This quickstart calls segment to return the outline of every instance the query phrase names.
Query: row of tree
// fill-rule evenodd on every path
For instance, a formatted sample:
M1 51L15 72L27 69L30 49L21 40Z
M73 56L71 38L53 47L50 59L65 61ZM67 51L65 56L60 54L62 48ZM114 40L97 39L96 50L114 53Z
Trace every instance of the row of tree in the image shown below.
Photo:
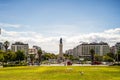
M10 50L6 52L7 51L4 51L0 50L0 62L2 62L2 64L10 62L15 62L16 61L20 62L26 59L26 56L25 56L23 51L19 51L15 52L10 51Z
M23 61L27 63L28 58L29 58L30 58L31 64L35 59L35 55L30 54L32 55L27 54L26 56L24 53L24 51L17 50L19 51L15 52L8 50L9 45L10 45L9 41L5 41L3 45L3 47L5 50L6 51L2 50L4 51L0 50L0 64L2 61L2 65L6 63L8 64L8 62L14 62L21 63L19 62ZM38 57L37 60L39 64L41 61L42 50L40 48L37 53L38 53ZM30 56L29 57L27 56L29 55Z
M5 41L4 44L5 51L0 50L0 62L2 62L2 64L10 62L16 62L21 63L19 62L23 61L27 62L28 56L29 55L25 55L23 51L11 52L13 51L8 50L9 44L9 42L7 41ZM101 56L95 53L94 49L91 49L90 51L91 55L91 59L90 59L93 65L94 61L105 61L109 62L118 61L120 60L120 51L118 51L118 54L108 53L103 56ZM42 54L42 50L40 48L38 51L38 58L36 59L34 54L29 54L30 61L33 65L35 61L39 63L41 63L41 59L42 61L52 59L57 59L58 55L53 54L49 53ZM71 61L75 60L79 60L79 58L75 58L74 56L66 54L64 54L64 58L67 59L71 60Z

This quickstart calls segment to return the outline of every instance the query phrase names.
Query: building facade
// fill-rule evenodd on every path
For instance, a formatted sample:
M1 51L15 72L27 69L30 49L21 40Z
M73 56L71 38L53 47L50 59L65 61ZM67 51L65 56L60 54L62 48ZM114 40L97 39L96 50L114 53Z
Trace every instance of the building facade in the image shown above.
M38 58L37 51L38 50L34 48L30 48L32 49L29 49L28 55L32 55L31 54L35 56L36 60Z
M35 58L38 58L38 50L41 50L41 47L37 46L33 46L33 49L35 54ZM42 51L42 53L43 53L43 52Z
M119 53L117 52L120 51L120 42L117 42L115 45L115 54Z
M110 47L110 52L114 54L115 54L115 46L111 46L113 47Z
M89 57L91 53L90 52L91 49L94 49L95 53L101 56L105 55L105 54L110 52L110 48L108 44L103 42L99 42L101 43L89 43L89 44L87 43L83 43L79 45L74 48L73 49L73 56L76 57Z
M35 54L36 56L37 52L37 49L33 48L29 49L29 52L27 53L31 54Z
M66 50L65 53L65 54L72 55L73 55L73 49L68 49L70 50Z
M0 50L5 50L4 45L1 41L0 44Z
M33 48L39 50L42 48L38 46L36 46L34 45Z
M21 42L17 42L11 45L11 49L13 52L17 52L18 50L23 51L26 56L28 55L28 53L29 45L27 44L25 44Z

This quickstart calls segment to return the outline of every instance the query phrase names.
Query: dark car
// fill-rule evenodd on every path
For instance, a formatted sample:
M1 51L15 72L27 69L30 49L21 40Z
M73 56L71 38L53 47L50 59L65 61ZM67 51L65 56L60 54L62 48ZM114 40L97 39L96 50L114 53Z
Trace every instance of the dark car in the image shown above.
M69 61L68 60L67 65L72 65L72 63L73 62Z
M98 65L102 64L102 63L98 61L94 61L93 64L94 65Z

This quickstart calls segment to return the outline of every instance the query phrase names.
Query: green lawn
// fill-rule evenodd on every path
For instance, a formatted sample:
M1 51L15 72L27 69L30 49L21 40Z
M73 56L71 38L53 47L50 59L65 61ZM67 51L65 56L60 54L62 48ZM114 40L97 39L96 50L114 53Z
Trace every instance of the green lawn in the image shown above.
M67 66L69 67L63 66L44 66L34 67L29 66L25 67L12 67L4 68L0 68L0 80L120 80L120 67L104 66L105 67L101 66L85 66L87 67L83 66L79 67L80 66ZM82 73L84 74L81 74Z

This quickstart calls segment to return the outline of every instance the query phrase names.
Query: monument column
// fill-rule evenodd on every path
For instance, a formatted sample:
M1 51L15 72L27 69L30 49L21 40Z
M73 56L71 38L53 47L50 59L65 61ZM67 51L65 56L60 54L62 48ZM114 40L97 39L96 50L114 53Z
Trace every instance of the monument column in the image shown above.
M62 38L60 38L59 51L59 58L62 59L63 59L63 49Z
M60 38L59 48L59 52L58 61L59 63L64 61L63 52L63 47L62 38Z

